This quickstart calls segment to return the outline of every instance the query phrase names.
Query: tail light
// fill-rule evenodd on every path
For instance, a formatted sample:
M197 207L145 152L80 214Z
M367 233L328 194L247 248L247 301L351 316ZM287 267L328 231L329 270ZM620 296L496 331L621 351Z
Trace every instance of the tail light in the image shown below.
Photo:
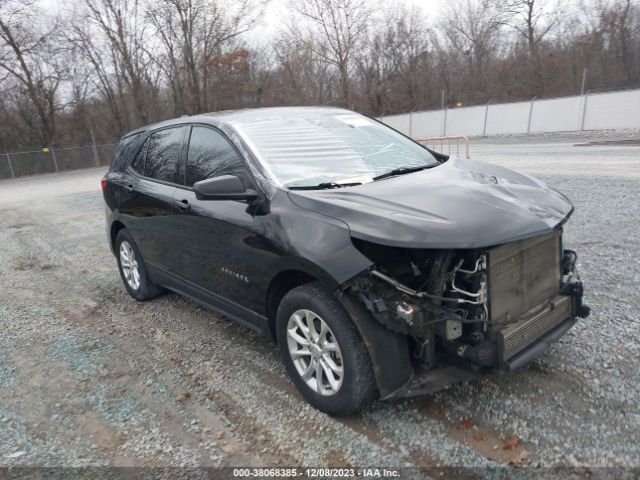
M101 180L101 188L103 193L104 193L106 189L107 183L106 177L103 177Z

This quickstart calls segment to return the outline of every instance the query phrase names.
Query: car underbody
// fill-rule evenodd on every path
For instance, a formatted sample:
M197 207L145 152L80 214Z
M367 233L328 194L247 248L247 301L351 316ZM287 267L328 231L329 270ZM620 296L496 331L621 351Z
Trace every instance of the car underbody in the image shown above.
M493 247L473 249L416 249L385 246L354 238L354 246L375 264L341 287L341 293L362 304L374 319L388 330L407 337L413 371L408 381L385 397L411 396L438 390L459 381L476 376L479 371L486 369L510 370L518 367L537 355L572 327L578 317L587 317L590 308L582 304L582 284L576 269L576 252L562 248L562 230L558 228L550 233Z

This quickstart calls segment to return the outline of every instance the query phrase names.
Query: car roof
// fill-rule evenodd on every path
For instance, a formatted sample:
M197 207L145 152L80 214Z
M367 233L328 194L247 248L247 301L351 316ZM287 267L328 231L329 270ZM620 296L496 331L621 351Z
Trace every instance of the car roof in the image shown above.
M294 106L292 107L274 107L252 108L214 112L201 115L218 119L222 121L238 121L249 120L258 117L286 117L306 115L313 113L345 113L350 111L342 108L327 106Z
M284 118L288 118L313 114L324 113L328 114L335 113L355 113L349 110L341 108L328 106L290 106L288 107L273 107L251 108L221 111L194 115L190 117L186 115L142 127L128 133L124 136L127 136L149 130L153 130L167 126L198 122L201 123L207 123L216 126L233 123L244 124L259 120Z

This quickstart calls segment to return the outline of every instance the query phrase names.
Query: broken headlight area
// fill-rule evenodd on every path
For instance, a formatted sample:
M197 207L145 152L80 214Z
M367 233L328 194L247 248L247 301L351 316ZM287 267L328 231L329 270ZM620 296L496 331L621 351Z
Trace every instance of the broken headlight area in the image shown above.
M572 326L575 318L587 316L590 310L582 304L582 286L575 267L576 253L561 248L561 230L550 234L485 249L463 250L426 250L389 247L354 239L354 245L375 264L343 287L344 291L359 300L378 322L390 330L411 337L412 356L422 367L427 369L453 361L462 362L476 369L483 367L515 368L539 353Z

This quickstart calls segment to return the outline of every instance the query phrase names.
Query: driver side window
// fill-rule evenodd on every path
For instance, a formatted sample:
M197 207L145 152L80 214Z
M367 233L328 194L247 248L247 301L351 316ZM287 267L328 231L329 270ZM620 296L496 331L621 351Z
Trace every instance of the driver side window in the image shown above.
M195 126L191 130L187 159L186 186L190 187L198 181L222 175L235 175L244 180L245 176L245 168L243 160L222 134L210 128Z

